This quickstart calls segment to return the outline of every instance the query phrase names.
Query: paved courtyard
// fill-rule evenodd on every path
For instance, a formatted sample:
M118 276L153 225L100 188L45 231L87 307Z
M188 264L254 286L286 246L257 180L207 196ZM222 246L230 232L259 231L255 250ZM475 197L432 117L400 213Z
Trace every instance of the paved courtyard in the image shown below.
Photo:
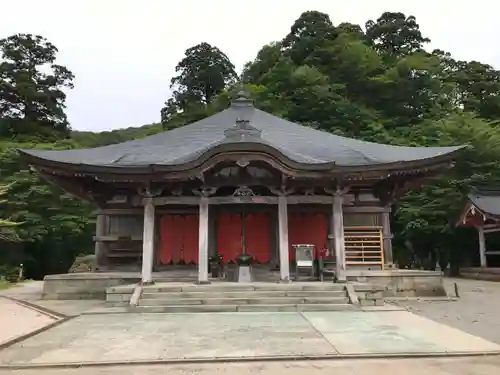
M328 356L386 354L487 352L500 352L500 345L492 343L405 311L369 312L345 312L269 313L143 314L125 314L85 315L79 316L17 344L0 351L0 363L4 365L35 365L52 363L123 362L190 359L231 359L273 357Z
M449 291L456 280L460 285L461 299L454 302L397 302L413 313L404 311L277 313L199 314L153 314L77 315L103 305L101 301L39 301L41 283L28 283L24 286L2 292L13 297L26 300L67 315L76 316L67 322L0 351L0 373L6 372L5 366L27 366L64 363L165 361L182 359L245 358L273 357L277 358L321 356L339 358L346 355L484 352L500 352L500 283L483 281L446 279ZM26 369L15 372L21 375L52 373L59 375L122 374L204 374L249 373L274 374L324 374L334 372L338 374L443 374L497 374L500 367L500 357L476 357L472 358L449 358L370 360L343 360L225 363L113 366L72 369ZM0 342L50 324L54 319L0 297Z

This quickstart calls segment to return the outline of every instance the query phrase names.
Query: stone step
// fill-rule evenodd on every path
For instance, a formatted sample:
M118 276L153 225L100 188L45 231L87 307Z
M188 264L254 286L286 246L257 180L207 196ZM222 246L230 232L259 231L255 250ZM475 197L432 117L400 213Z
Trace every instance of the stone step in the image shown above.
M309 311L351 311L356 309L355 305L347 304L261 304L259 305L180 305L158 306L139 306L127 309L129 312L138 313L189 313L220 312L286 312Z
M168 299L143 299L139 301L139 306L160 306L193 305L287 305L310 304L347 304L349 301L347 297L308 297L304 298L300 297L276 297L272 298L202 298L204 299L194 298Z
M226 291L186 292L161 292L157 293L145 292L141 293L141 299L170 299L193 298L205 299L206 298L250 298L273 297L345 297L347 293L343 290L321 291L316 290L312 291L290 291L282 290L280 291Z
M203 285L195 285L175 284L169 285L167 283L144 286L143 289L143 293L147 293L194 292L234 292L257 291L341 291L345 290L345 286L340 284L326 283L291 283L287 284L259 283L240 284L236 283L226 283Z

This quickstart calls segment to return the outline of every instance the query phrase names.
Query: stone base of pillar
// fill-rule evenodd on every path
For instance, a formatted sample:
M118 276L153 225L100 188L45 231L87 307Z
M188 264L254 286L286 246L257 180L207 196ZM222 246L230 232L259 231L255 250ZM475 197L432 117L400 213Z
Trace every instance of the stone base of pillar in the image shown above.
M139 284L143 286L152 285L156 284L155 283L155 281L141 281Z
M384 265L384 269L396 269L397 267L397 265L393 263L387 263L385 264Z
M336 275L335 276L335 283L347 283L346 274L345 276L344 272L341 272Z
M281 279L277 282L279 283L288 284L288 283L292 283L292 280L288 278L289 279Z
M207 285L211 284L211 282L207 280L208 281L202 281L198 280L193 284L200 285Z

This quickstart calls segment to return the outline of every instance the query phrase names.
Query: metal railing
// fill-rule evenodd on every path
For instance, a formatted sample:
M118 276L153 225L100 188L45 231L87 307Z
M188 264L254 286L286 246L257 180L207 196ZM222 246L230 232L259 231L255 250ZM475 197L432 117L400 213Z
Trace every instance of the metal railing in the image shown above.
M383 239L383 234L382 227L378 226L351 226L349 227L344 227L345 257L346 265L379 265L383 270L384 264Z

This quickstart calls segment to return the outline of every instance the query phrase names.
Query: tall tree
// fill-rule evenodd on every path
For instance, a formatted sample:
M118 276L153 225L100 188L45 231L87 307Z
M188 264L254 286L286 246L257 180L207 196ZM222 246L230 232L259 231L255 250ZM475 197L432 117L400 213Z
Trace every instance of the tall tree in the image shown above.
M405 14L398 12L385 12L376 21L370 20L366 22L366 34L367 38L376 48L381 53L387 54L390 57L406 55L421 50L424 44L431 40L423 36L421 32L414 16L410 16L406 17Z
M500 72L489 65L476 61L464 62L466 61L457 61L458 68L453 73L450 78L457 84L461 94L462 103L464 110L474 112L480 116L489 119L500 120Z
M246 63L243 70L242 77L243 82L251 82L255 84L261 83L264 77L275 65L281 57L281 43L277 42L273 42L262 47L257 54L256 58L251 62Z
M185 57L176 65L176 70L179 74L171 79L172 97L165 103L165 107L161 110L162 118L162 122L170 120L172 116L179 112L185 112L189 110L196 110L211 103L217 95L221 93L227 86L235 82L237 78L234 66L226 55L218 48L204 42L185 50Z
M365 35L362 29L359 25L346 22L344 22L339 24L336 28L339 34L345 34L349 36L350 38L359 40L363 40L365 39Z
M0 68L0 137L21 140L37 138L44 140L50 140L68 137L70 129L65 112L65 104L66 96L64 88L73 88L73 74L65 67L56 63L58 48L41 36L29 34L17 34L0 40L0 51L1 55Z
M301 65L305 63L307 59L313 52L332 41L336 38L337 32L328 15L318 11L308 11L303 13L293 24L288 35L283 40L281 44L283 49L294 64Z

